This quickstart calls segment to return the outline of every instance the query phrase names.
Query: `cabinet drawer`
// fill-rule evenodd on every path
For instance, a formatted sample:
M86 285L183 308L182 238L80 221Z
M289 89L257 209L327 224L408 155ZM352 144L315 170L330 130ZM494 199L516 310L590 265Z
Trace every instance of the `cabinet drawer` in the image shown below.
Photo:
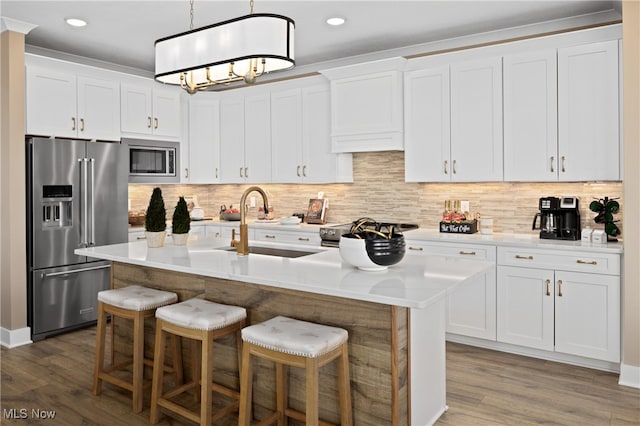
M406 240L406 254L420 254L441 255L455 257L462 257L483 260L496 261L496 247L487 245L478 245L455 243L437 243L414 240Z
M320 234L308 233L285 232L266 230L255 230L255 239L258 241L265 241L296 244L313 245L319 246L321 242Z
M614 275L620 275L620 256L616 254L577 252L553 250L532 249L509 247L498 247L498 263L499 265L570 271L581 272L587 272Z

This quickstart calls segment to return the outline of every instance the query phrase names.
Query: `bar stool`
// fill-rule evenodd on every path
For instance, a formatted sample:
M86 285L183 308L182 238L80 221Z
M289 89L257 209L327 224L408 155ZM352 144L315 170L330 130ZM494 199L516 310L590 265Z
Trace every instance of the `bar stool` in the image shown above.
M163 394L162 366L164 361L164 345L156 344L155 349L151 401L150 420L153 425L159 421L160 406L197 423L208 426L214 421L238 409L239 392L235 390L213 382L213 344L215 340L232 333L236 333L238 368L240 369L241 340L240 331L245 325L247 311L241 307L220 304L197 298L194 298L180 303L160 308L156 311L156 342L162 342L166 332L172 336L180 336L193 339L192 354L192 363L193 377L192 381ZM194 393L196 400L200 399L200 413L197 414L185 407L169 400L186 391L199 387L199 392ZM214 391L235 400L213 415L212 396ZM198 340L202 347L200 360L196 356Z
M142 411L143 399L143 381L144 365L153 366L153 361L144 357L144 319L155 315L156 308L178 301L175 293L147 288L142 286L134 285L123 288L100 291L98 295L98 306L96 344L96 352L93 383L93 392L96 396L102 393L102 380L132 392L133 410L136 414ZM133 355L131 359L119 364L104 368L104 361L106 324L107 314L126 319L133 320ZM172 343L173 353L173 368L165 368L164 370L175 374L177 381L182 382L181 348L179 340L175 339ZM130 382L124 380L111 374L117 371L122 370L133 363L132 377ZM111 342L111 353L113 362L113 342Z
M251 355L276 362L276 399L277 411L260 421L260 425L269 424L277 420L278 425L286 425L287 416L302 421L306 421L306 425L319 425L319 368L338 358L338 387L340 406L341 425L352 425L352 415L349 370L348 348L347 344L348 334L344 329L297 320L278 315L270 320L242 329L243 342L240 405L238 426L250 426L252 419L251 409L252 387L252 370ZM286 366L306 368L306 414L288 407Z

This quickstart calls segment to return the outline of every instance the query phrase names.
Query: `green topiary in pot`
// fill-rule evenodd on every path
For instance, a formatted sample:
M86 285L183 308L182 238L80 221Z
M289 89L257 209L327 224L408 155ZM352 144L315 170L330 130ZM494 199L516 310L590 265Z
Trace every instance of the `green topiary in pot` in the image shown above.
M180 196L172 217L172 234L185 234L189 232L190 228L190 221L191 221L186 201L184 197Z
M145 216L145 226L148 247L161 247L164 243L164 238L166 235L166 211L162 194L161 189L157 187L153 190Z

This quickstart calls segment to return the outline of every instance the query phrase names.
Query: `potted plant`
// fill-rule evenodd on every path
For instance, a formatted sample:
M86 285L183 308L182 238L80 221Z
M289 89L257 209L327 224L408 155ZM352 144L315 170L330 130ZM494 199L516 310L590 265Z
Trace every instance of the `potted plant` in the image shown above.
M184 197L180 196L172 217L172 238L175 245L181 246L186 244L190 227L190 217L186 201Z
M162 194L161 189L157 187L153 190L145 216L145 234L148 247L154 248L163 246L166 235L166 211Z

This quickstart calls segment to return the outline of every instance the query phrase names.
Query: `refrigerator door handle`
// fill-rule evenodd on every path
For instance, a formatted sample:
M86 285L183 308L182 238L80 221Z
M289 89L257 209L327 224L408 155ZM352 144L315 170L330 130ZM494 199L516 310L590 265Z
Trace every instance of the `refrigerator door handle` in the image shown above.
M95 184L95 158L89 158L88 160L90 164L91 174L91 187L90 206L91 210L90 215L91 222L90 231L90 237L88 242L88 246L95 246Z
M80 172L80 184L79 182L81 198L80 205L81 212L80 217L80 226L81 240L79 245L83 248L87 247L88 241L87 218L88 211L87 213L88 204L86 191L87 185L87 167L86 158L79 158L77 162L81 163Z
M78 269L66 271L49 273L43 274L43 278L48 278L52 277L72 274L84 272L109 268L112 266L110 265L101 265L103 266L98 266L94 267Z

